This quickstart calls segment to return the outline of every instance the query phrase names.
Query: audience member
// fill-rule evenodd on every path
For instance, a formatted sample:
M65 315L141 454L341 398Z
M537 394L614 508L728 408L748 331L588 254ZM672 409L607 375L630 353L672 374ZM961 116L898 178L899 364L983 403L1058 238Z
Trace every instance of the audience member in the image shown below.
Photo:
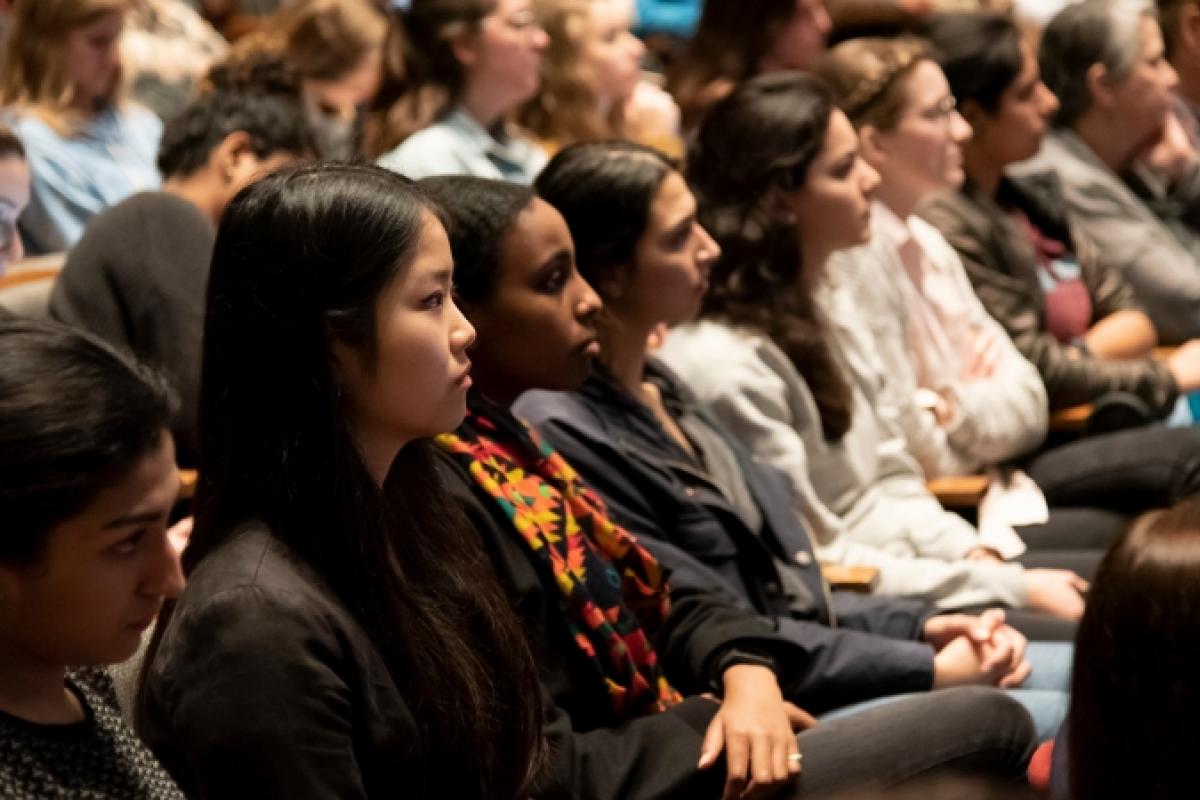
M517 120L533 134L550 154L575 141L592 141L621 138L662 145L678 153L683 148L679 136L679 111L671 96L640 76L645 45L629 31L633 9L631 0L537 0L535 7L540 22L550 38L543 60L541 88L535 97L521 108Z
M319 156L327 160L348 160L357 155L360 135L360 110L373 101L381 80L383 46L387 33L387 19L367 0L291 0L272 18L262 32L240 40L235 47L236 58L280 57L301 79L309 125L316 138Z
M1016 608L1031 607L1065 619L1078 618L1083 608L1078 575L1064 570L1026 570L1018 563L1000 563L963 518L945 511L926 489L920 469L906 451L897 423L875 412L878 387L856 383L843 361L863 354L836 350L824 315L814 300L828 259L836 251L864 243L870 232L869 196L878 183L878 174L860 158L855 132L823 82L802 75L783 74L752 79L716 106L706 118L690 154L688 173L700 203L699 219L722 246L698 322L673 329L658 354L756 457L786 473L793 490L794 507L808 522L823 560L880 567L879 593L927 598L944 607L1000 602ZM1071 626L1045 621L1047 628L1068 637Z
M451 300L451 253L434 205L411 182L377 167L333 165L279 171L241 191L223 215L214 251L206 325L201 412L203 430L195 529L183 559L190 583L176 606L165 608L148 655L139 718L141 731L189 796L200 798L454 797L507 799L522 796L540 758L540 707L533 663L514 615L434 473L426 437L457 425L464 412L471 329Z
M1200 488L1200 431L1173 432L1157 426L1086 439L1036 454L1046 429L1046 393L1040 376L977 299L959 256L934 227L911 214L931 194L955 190L965 181L961 149L971 129L954 108L951 87L923 45L913 40L859 39L836 46L820 70L836 88L851 121L859 128L864 157L882 176L872 211L872 242L831 258L826 281L852 296L856 317L837 329L845 338L869 336L875 369L866 378L882 387L877 411L899 420L907 445L928 477L969 473L997 464L1019 464L1029 475L1001 474L995 490L1006 495L1004 500L989 498L980 507L981 530L996 519L1011 530L1035 507L1050 506L1051 525L1021 529L1033 548L1078 546L1104 549L1127 526L1127 516L1170 504ZM998 30L987 17L962 17L943 53L1002 41L1007 30L1019 65L1020 51L1015 25L1006 19ZM989 70L971 64L969 74L984 82ZM1003 518L1015 502L1024 506L1010 521ZM994 242L998 235L990 230L980 242ZM1021 137L1013 130L1007 143Z
M697 30L668 72L668 88L681 106L684 130L694 129L707 109L731 91L735 85L759 73L809 69L824 51L832 23L822 0L759 0L749 3L738 0L706 0Z
M1028 176L1054 171L1061 182L1062 201L1080 232L1094 242L1131 285L1164 343L1176 344L1200 335L1200 235L1195 226L1200 216L1200 164L1195 157L1166 159L1159 163L1152 157L1164 139L1170 145L1180 126L1171 111L1177 75L1163 56L1163 41L1152 9L1122 0L1091 0L1065 8L1048 24L1042 35L1039 57L1042 78L1059 103L1038 156L1012 169L1014 175ZM1044 108L1054 101L1040 95Z
M9 263L21 260L24 251L17 223L30 198L30 175L25 151L20 141L11 130L0 125L0 277L4 274Z
M393 29L387 53L384 82L376 106L378 110L368 137L368 153L383 152L379 164L414 178L443 174L468 174L529 184L546 162L546 155L536 143L512 126L508 117L538 92L542 54L550 41L536 19L532 0L413 0L406 10L393 12Z
M191 97L195 85L205 74L213 62L225 56L229 46L226 41L186 0L131 0L129 17L121 39L121 56L128 71L132 97L152 110L164 120L168 120L183 109Z
M516 414L533 425L603 497L614 519L633 532L670 571L672 586L719 589L769 620L782 633L810 652L805 683L796 689L796 701L817 712L900 691L922 691L964 681L1049 689L1047 695L1026 690L1019 696L1038 724L1039 735L1056 730L1065 711L1070 648L1062 644L1036 644L1027 653L1034 675L1024 683L1019 655L1025 639L1003 623L1003 612L995 611L980 619L960 615L932 616L928 603L831 590L824 582L802 519L795 513L786 476L761 466L700 407L685 386L650 355L648 341L655 327L691 321L700 307L708 271L720 250L696 220L696 204L682 177L661 154L633 144L576 145L559 153L537 179L538 193L560 211L572 232L580 273L600 294L606 311L596 319L602 348L598 365L582 386L571 392L527 391L513 407ZM1018 659L986 667L990 648L1010 649Z
M138 190L157 188L160 179L153 162L162 127L154 113L121 100L119 42L127 7L125 0L16 0L10 34L0 64L0 117L8 120L26 148L32 179L32 199L20 222L27 250L33 254L62 251L73 245L90 217Z
M177 554L168 538L167 520L180 486L169 428L175 402L163 379L93 338L49 322L0 321L0 515L4 520L0 556L0 793L12 798L89 797L181 800L184 796L122 720L111 678L104 668L132 657L164 599L176 596L184 586Z
M1200 710L1200 695L1194 680L1194 667L1200 654L1200 617L1197 613L1200 566L1200 500L1191 499L1168 510L1153 512L1140 519L1110 551L1100 566L1079 631L1065 759L1055 758L1055 784L1069 783L1070 791L1057 796L1093 800L1139 797L1160 800L1195 796L1200 789L1200 778L1188 762L1197 737L1194 721Z
M1127 246L1115 251L1092 238L1094 226L1082 218L1088 212L1064 201L1065 188L1054 169L1010 175L1007 168L1036 154L1046 135L1046 122L1059 107L1055 97L1040 80L1037 61L1013 21L996 16L950 18L934 29L940 56L952 89L975 134L962 148L966 178L959 192L942 194L924 207L922 213L939 228L961 257L979 298L1041 374L1053 409L1095 401L1114 391L1140 398L1154 417L1166 417L1181 393L1200 388L1200 350L1195 342L1183 346L1167 362L1151 358L1159 333L1126 279L1137 266L1120 262L1137 251Z
M206 290L217 222L231 198L247 184L267 172L313 154L297 87L244 84L218 67L208 81L211 86L166 126L158 160L164 179L162 191L136 194L95 217L69 255L51 296L50 311L55 319L90 331L166 371L183 400L175 431L180 465L194 468L198 452L197 413L200 391L200 367Z
M663 568L643 544L610 517L604 504L564 459L508 411L513 400L528 388L573 389L585 378L596 352L594 320L601 303L575 269L570 234L560 214L524 187L459 176L424 182L448 206L457 291L481 339L472 354L474 380L467 418L454 434L439 437L446 473L524 619L541 659L543 681L568 717L580 744L603 745L602 754L551 746L550 782L538 794L630 799L669 796L710 796L742 797L751 780L758 791L808 797L873 780L891 784L944 764L955 750L976 768L1006 771L1022 739L995 692L961 689L915 698L813 728L810 716L783 701L795 685L800 649L715 593L667 585ZM965 724L969 707L981 701L996 708L1003 733ZM980 760L981 734L1000 750ZM937 728L920 712L938 708ZM718 690L721 702L698 696L704 690ZM804 754L800 787L792 781L801 766L797 745ZM809 728L795 738L796 725Z

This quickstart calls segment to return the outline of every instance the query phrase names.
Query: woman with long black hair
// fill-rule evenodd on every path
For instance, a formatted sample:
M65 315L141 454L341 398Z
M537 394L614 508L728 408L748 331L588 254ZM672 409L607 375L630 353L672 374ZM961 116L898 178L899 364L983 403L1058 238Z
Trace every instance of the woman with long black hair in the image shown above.
M517 621L433 472L426 437L454 427L464 414L469 365L465 352L475 335L451 299L452 255L435 205L409 181L378 167L325 165L275 173L238 194L222 219L214 251L202 369L200 474L195 530L183 561L190 584L177 605L165 611L147 660L140 707L140 729L190 797L444 797L508 799L523 796L540 759L541 708L533 665Z

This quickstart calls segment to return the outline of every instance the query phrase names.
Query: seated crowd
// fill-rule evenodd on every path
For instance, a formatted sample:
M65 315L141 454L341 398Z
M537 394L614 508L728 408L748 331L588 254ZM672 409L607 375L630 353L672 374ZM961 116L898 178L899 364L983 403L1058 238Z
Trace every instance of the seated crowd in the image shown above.
M1199 711L1200 554L1200 0L1024 2L985 0L0 0L0 518L0 796L20 798L724 798L1181 798L1200 794L1188 761Z

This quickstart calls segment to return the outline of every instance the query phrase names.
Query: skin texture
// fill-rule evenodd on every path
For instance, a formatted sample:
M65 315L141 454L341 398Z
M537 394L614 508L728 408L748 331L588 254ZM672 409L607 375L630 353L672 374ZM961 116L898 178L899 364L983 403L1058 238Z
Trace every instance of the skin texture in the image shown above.
M822 0L797 0L795 13L791 20L776 36L767 53L763 54L759 64L761 73L811 69L826 47L826 40L832 28L832 22Z
M633 95L641 76L641 69L645 48L640 39L633 35L630 30L633 8L628 0L592 0L588 33L581 45L581 57L592 78L594 88L604 110L624 103Z
M495 401L510 405L522 391L533 388L563 391L574 389L586 379L598 350L595 318L601 307L600 299L576 269L574 247L568 228L558 211L536 197L505 234L501 243L501 264L491 295L486 301L465 306L467 314L479 332L479 341L472 354L480 387Z
M318 107L323 114L344 121L353 121L357 116L359 108L373 98L378 90L381 78L382 54L380 47L366 53L360 62L344 75L334 80L306 79L303 88L308 99Z
M818 278L832 252L865 243L870 237L870 200L879 183L879 174L862 158L856 132L847 117L838 109L831 116L823 149L811 165L804 186L792 192L776 192L775 211L794 226L801 245L806 279L811 282Z
M539 89L542 53L549 44L548 35L536 22L531 0L498 0L494 11L483 19L479 33L456 41L453 46L455 54L464 67L465 77L462 102L481 124L489 128L505 113L533 97Z
M343 342L335 342L333 348L344 400L366 462L373 476L380 484L397 452L406 442L454 429L465 415L470 363L465 352L475 339L475 332L454 303L451 290L453 261L448 240L441 224L426 212L423 228L413 259L383 290L376 302L376 351L374 360Z
M41 557L31 566L0 565L0 708L32 721L69 722L79 718L79 705L62 684L67 666L112 664L128 659L137 649L143 631L152 624L164 599L178 596L184 584L178 556L168 536L167 521L179 487L172 436L164 430L161 443L112 486L98 493L82 511L52 529Z
M954 100L947 81L939 66L931 60L923 60L914 66L905 83L907 102L895 126L886 131L867 125L860 132L865 157L882 177L878 196L901 218L907 218L921 199L932 192L957 188L964 180L961 146L971 138L971 128L954 107Z
M80 110L91 111L97 101L108 96L117 78L120 63L119 50L119 40L124 24L124 13L114 11L89 24L68 32L65 43L65 56L69 65L71 79L76 91L75 102Z
M16 221L30 200L30 176L28 164L22 159L14 157L0 159L0 275L3 275L9 263L20 260L25 254L16 227Z

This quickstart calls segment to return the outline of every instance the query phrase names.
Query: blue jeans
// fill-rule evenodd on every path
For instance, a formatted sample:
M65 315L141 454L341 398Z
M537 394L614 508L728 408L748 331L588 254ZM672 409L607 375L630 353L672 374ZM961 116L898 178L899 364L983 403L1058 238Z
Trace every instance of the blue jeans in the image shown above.
M1062 642L1029 642L1025 656L1032 666L1031 674L1020 688L1004 691L1023 706L1033 719L1039 742L1054 738L1068 710L1071 673L1074 650L1074 644ZM892 695L839 708L822 716L822 720L836 719L854 714L866 709L881 706L910 695Z

